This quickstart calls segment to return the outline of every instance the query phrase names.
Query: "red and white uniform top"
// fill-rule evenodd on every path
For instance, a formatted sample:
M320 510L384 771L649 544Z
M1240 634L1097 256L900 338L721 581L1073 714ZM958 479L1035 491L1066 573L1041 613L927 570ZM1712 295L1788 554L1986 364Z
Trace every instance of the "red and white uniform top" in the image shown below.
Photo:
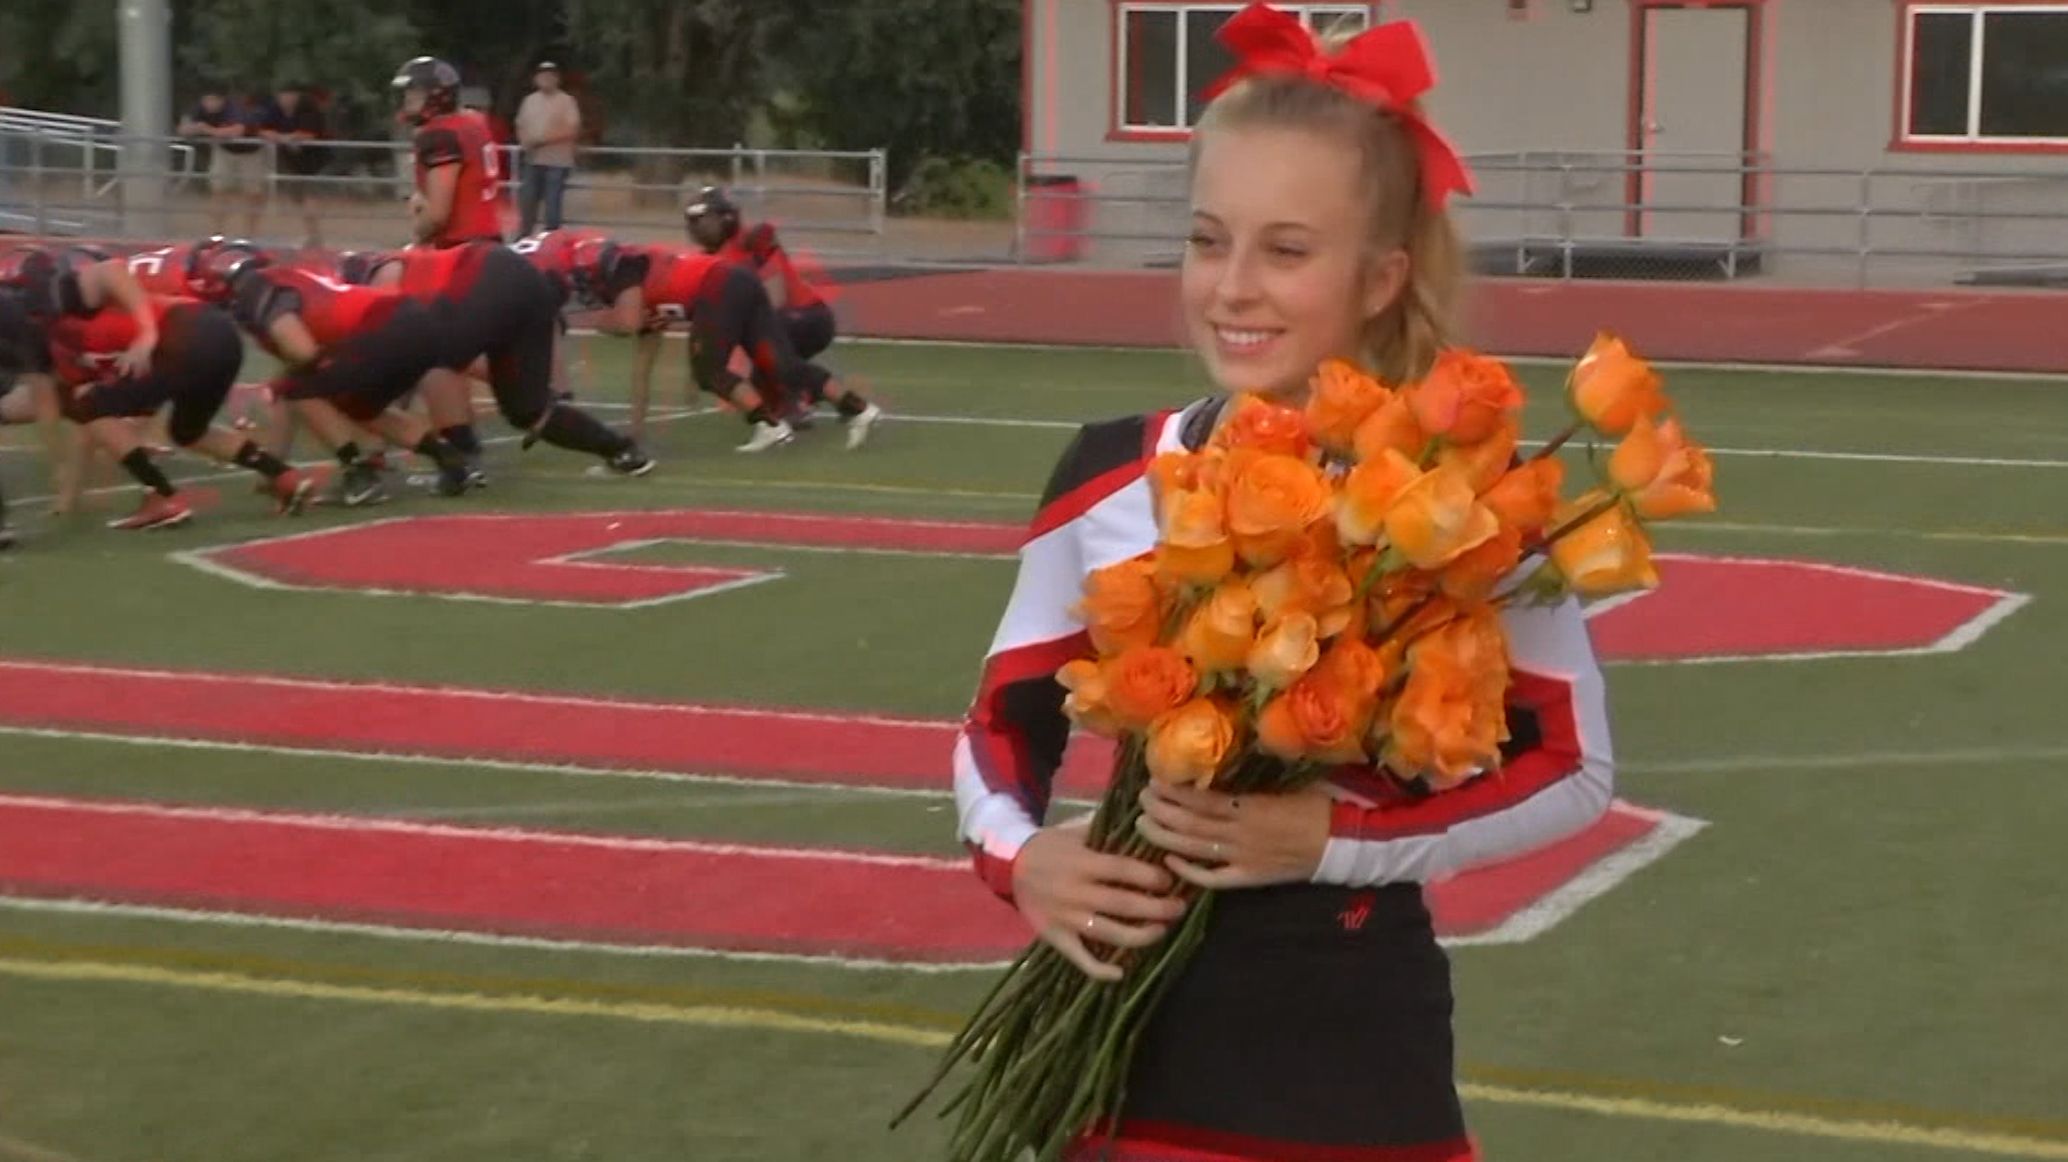
M1158 537L1146 465L1158 453L1198 445L1212 428L1214 400L1184 410L1096 423L1082 429L1056 470L1021 551L1017 580L985 661L979 688L953 751L959 831L983 879L997 894L1010 897L1012 860L1046 816L1052 783L1071 730L1054 675L1063 664L1092 651L1083 621L1072 611L1090 571L1150 553ZM1572 600L1552 607L1510 607L1501 614L1510 645L1513 680L1507 699L1511 725L1528 716L1498 775L1480 775L1451 790L1419 797L1385 793L1383 779L1346 773L1331 784L1336 796L1331 831L1314 882L1353 887L1436 880L1465 869L1517 856L1580 831L1607 810L1613 792L1613 765L1603 679L1579 605Z

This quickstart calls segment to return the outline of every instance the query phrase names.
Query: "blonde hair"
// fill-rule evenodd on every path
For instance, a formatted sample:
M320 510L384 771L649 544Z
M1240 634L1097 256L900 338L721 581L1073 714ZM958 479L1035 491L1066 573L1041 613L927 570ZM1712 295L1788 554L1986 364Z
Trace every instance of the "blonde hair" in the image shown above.
M1409 131L1398 117L1320 82L1298 77L1266 76L1243 80L1212 100L1195 127L1190 151L1195 165L1203 140L1219 129L1288 128L1329 135L1357 146L1363 186L1371 195L1368 244L1374 256L1396 249L1404 251L1409 262L1403 288L1392 306L1364 323L1360 354L1368 370L1394 383L1421 379L1456 334L1455 311L1463 276L1462 246L1449 214L1423 198L1420 159Z

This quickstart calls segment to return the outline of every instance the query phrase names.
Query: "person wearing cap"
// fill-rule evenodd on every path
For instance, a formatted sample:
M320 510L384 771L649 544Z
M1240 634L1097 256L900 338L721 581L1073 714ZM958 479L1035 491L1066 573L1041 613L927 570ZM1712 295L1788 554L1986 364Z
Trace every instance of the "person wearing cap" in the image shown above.
M561 88L559 68L554 61L541 61L535 71L535 90L524 98L516 117L517 140L523 152L523 172L520 190L521 236L530 236L543 220L544 229L559 229L563 224L564 193L574 164L575 144L581 132L581 116L577 100Z

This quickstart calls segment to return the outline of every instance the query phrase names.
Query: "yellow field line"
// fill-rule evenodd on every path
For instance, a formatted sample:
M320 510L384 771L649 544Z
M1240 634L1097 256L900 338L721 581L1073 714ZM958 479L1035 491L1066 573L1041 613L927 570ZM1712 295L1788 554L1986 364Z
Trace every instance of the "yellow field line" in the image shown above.
M1460 1093L1468 1100L1587 1113L1607 1117L1700 1124L1862 1143L1936 1148L2020 1159L2068 1159L2068 1141L1885 1121L1842 1120L1774 1110L1743 1109L1717 1104L1682 1104L1635 1097L1599 1096L1585 1093L1527 1089L1468 1082L1460 1084Z
M0 1162L84 1162L75 1156L59 1152L0 1132Z
M361 1002L467 1012L608 1018L648 1023L835 1035L912 1047L939 1048L949 1043L949 1032L886 1022L811 1017L775 1009L537 996L450 992L257 977L237 973L168 969L150 965L84 961L62 962L0 958L0 975L47 981L143 984L284 999Z
M184 988L237 995L394 1005L457 1012L605 1018L655 1024L841 1036L910 1048L941 1049L951 1038L947 1030L891 1021L813 1016L780 1008L433 990L256 976L239 972L168 968L151 964L102 961L64 961L0 957L0 976L66 983L120 983ZM2068 1139L1884 1119L1850 1118L1705 1102L1674 1101L1622 1092L1601 1092L1465 1081L1460 1093L1473 1102L1552 1109L1615 1118L1697 1124L1853 1142L1937 1148L2010 1158L2068 1160ZM1608 1082L1594 1088L1612 1090L1635 1088Z

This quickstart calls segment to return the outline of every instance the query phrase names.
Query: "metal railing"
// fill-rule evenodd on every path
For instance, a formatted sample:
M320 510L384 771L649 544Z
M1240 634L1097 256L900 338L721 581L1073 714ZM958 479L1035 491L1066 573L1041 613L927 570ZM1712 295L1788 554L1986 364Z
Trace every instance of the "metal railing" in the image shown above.
M26 170L33 189L58 176L79 183L74 216L60 216L48 226L58 232L81 232L96 220L105 224L106 215L93 213L91 204L112 194L122 162L121 124L111 120L0 105L0 227L26 229L33 220L18 207L10 193L16 170ZM198 152L190 142L171 141L169 157L174 176L191 173Z
M1481 273L1542 278L1765 278L1858 285L2054 282L2068 286L2068 171L2010 168L1942 168L1916 164L1855 168L1784 165L1768 155L1559 150L1471 155L1478 193L1453 205ZM1176 260L1187 223L1186 168L1182 159L1138 161L1022 154L1017 175L1021 214L1013 253L1020 262L1083 261L1112 265L1164 265Z
M105 122L0 108L0 229L50 234L187 234L221 229L279 242L282 229L334 245L393 244L408 232L400 203L413 187L411 147L406 140L293 143L257 140L249 152L227 152L220 143L127 137ZM780 220L788 233L812 236L821 249L837 249L827 239L880 237L885 229L888 196L885 151L771 150L737 146L727 149L600 147L582 149L564 195L564 223L608 229L634 239L681 238L681 208L702 185L723 185L748 216ZM496 153L503 180L496 196L509 230L516 228L523 173L520 150L505 146ZM153 165L137 160L169 149L170 165Z

